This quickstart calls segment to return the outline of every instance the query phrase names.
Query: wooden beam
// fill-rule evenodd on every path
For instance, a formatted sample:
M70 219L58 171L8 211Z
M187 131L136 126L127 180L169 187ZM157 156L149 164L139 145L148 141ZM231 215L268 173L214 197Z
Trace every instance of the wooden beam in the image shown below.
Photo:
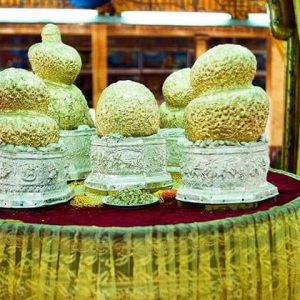
M92 63L93 87L93 108L96 108L97 103L100 95L102 91L107 85L107 29L106 25L98 24L93 24L91 27Z
M134 25L112 24L107 24L108 32L108 36L130 36L165 37L193 37L196 35L204 35L210 37L226 37L231 38L235 37L244 38L264 38L270 35L270 32L268 28L259 28L236 26L225 27L211 26L202 27L198 26L159 26L155 25L151 26L143 25Z

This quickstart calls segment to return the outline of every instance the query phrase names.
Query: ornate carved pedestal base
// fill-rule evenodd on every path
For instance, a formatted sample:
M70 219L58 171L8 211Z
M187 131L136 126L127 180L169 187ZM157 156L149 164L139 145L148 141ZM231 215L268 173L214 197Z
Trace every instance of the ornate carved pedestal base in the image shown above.
M69 165L68 171L68 175L67 179L71 181L76 180L82 180L86 178L91 171L90 151L91 145L91 138L95 133L95 128L89 128L84 127L74 130L62 130L60 133L60 142L66 150L67 161Z
M186 138L185 139L184 129L180 128L166 128L158 130L158 135L166 140L167 148L167 169L169 173L180 173L180 162L181 158L182 148L181 144L178 142L181 140L185 140Z
M65 202L69 200L73 197L73 189L67 185L66 174L67 167L66 166L65 153L61 151L49 152L42 153L42 152L33 153L27 152L16 152L0 151L0 207L15 208L26 208L37 207Z
M145 137L141 140L143 140L144 164L145 188L148 189L157 189L164 188L172 186L172 180L171 176L167 173L167 152L166 141L155 134L154 136Z
M266 177L269 166L268 147L266 143L260 142L256 143L245 143L242 145L232 146L203 147L190 143L183 147L181 170L182 176L182 185L178 190L176 198L181 201L208 204L245 203L255 202L267 199L276 196L278 192L276 187L266 181Z
M166 169L166 144L164 140L156 136L141 138L100 138L96 136L92 138L91 154L92 166L92 172L85 181L85 185L90 188L105 191L115 191L127 188L148 189L155 189L172 186L172 180Z

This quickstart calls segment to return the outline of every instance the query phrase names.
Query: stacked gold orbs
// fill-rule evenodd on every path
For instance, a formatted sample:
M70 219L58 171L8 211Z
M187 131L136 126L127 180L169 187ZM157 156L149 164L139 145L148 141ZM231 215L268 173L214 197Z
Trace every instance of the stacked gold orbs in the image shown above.
M0 142L5 144L22 145L35 147L39 147L58 142L59 136L59 128L55 120L47 116L49 99L50 97L45 83L31 72L21 69L10 68L0 72Z
M238 45L226 44L212 48L198 58L191 70L191 84L198 96L186 108L184 117L186 136L190 141L205 140L250 141L257 141L261 136L265 128L268 116L269 108L269 102L268 97L264 90L259 87L255 87L251 84L256 72L256 59L252 52L246 48Z
M29 58L33 71L41 78L45 81L50 95L49 108L48 115L55 119L62 130L71 130L76 129L81 125L85 125L94 126L93 122L89 113L89 109L85 98L81 91L73 84L79 73L82 65L80 56L75 49L65 44L61 40L61 36L59 28L53 24L47 24L42 31L42 42L31 46L28 53Z

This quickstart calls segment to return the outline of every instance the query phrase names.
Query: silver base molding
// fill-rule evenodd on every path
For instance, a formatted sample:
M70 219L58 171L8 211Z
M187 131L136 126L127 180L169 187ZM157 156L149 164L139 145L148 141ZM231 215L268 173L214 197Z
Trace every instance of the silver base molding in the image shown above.
M167 165L166 145L165 140L155 135L143 138L110 138L108 137L100 138L96 136L92 138L91 155L92 167L92 171L85 181L85 185L90 188L103 191L115 191L127 188L146 189L158 189L172 186L172 179L167 170L166 163Z
M165 128L163 129L159 129L158 134L160 137L166 140L167 150L167 171L170 173L180 173L180 162L182 154L182 147L181 145L182 141L186 140L184 132L185 132L184 129L180 128Z
M86 179L88 175L91 171L90 150L91 146L91 137L96 134L95 128L78 128L80 129L72 130L64 130L60 131L60 144L65 148L68 166L68 180L71 181L78 180L82 180Z
M73 189L68 186L66 177L67 173L67 168L65 156L65 152L59 150L57 151L43 153L39 152L35 153L25 152L16 152L0 151L0 207L11 208L27 208L38 207L66 202L74 196Z
M267 174L269 167L268 147L266 143L262 142L253 142L240 145L232 146L202 147L192 143L187 143L183 148L181 168L182 178L182 186L178 189L176 199L186 202L209 204L219 204L248 203L261 201L278 195L277 187L266 181Z

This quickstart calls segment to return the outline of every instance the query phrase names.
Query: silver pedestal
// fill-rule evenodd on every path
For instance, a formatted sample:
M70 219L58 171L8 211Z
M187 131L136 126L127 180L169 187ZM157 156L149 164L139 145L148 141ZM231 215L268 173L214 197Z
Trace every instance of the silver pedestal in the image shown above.
M0 207L13 208L29 208L55 204L65 202L69 200L74 196L73 189L68 186L66 178L67 172L65 153L58 150L58 151L42 153L18 152L14 152L0 151Z
M237 146L221 146L204 148L191 143L185 145L183 149L181 169L182 177L182 185L178 190L176 198L181 201L188 202L208 204L250 203L259 201L274 197L278 194L277 188L273 185L267 182L266 178L269 166L268 147L266 143L261 142L253 143L255 142Z
M166 140L162 139L157 135L147 137L143 138L144 150L144 169L145 183L146 189L157 189L171 187L172 185L172 179L167 170L167 153Z
M91 171L90 151L91 145L91 137L96 134L95 128L79 128L80 129L72 130L64 130L60 131L60 142L66 150L66 153L68 165L68 177L67 177L69 181L78 180L84 180L88 175Z
M166 145L164 140L156 136L152 136L143 138L122 138L118 139L100 138L95 136L92 139L91 153L92 171L85 181L85 185L90 188L105 191L115 191L127 188L148 189L155 189L172 186L172 180L166 169Z
M167 169L169 173L180 173L180 163L182 152L182 147L181 145L182 141L186 140L184 132L184 129L180 128L166 128L158 130L158 135L166 140L167 150Z

